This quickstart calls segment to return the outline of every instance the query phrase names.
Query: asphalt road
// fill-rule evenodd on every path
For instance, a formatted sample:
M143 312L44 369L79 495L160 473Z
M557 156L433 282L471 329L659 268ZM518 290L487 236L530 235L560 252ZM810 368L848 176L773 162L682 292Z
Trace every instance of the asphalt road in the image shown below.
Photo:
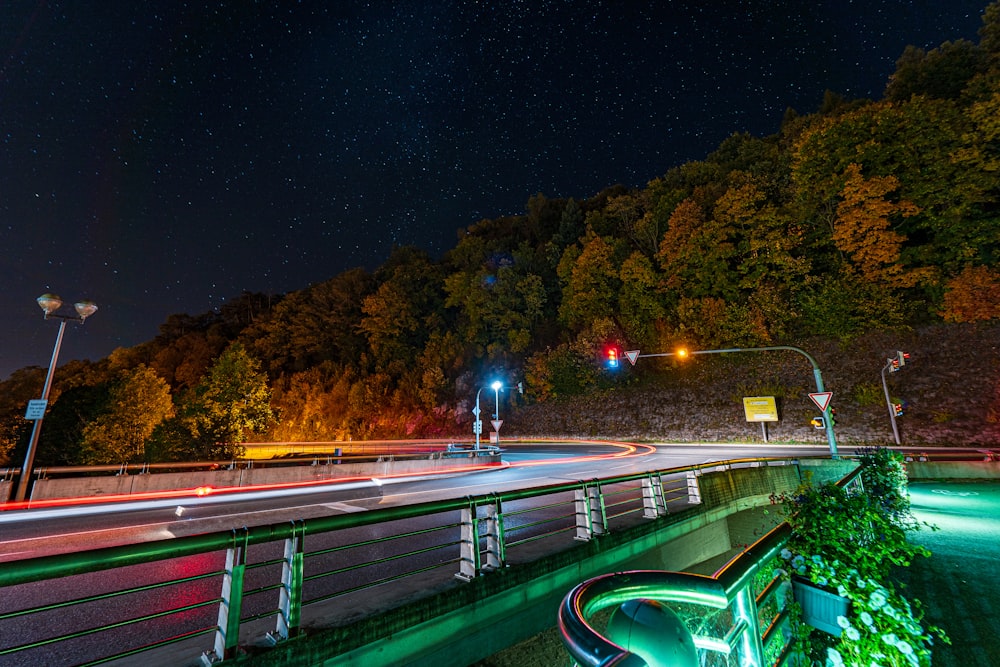
M12 560L162 539L376 508L468 496L689 465L737 457L781 456L829 453L824 446L712 445L676 445L644 446L625 456L620 446L571 443L505 444L504 467L462 475L367 480L359 482L266 492L236 493L201 498L189 496L142 502L131 502L0 512L0 561Z

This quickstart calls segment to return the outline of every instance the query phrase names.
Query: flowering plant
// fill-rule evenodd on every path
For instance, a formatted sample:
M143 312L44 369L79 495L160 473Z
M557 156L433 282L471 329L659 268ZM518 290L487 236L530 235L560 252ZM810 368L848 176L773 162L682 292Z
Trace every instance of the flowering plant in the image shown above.
M831 482L814 484L808 479L791 494L781 496L787 521L793 530L789 546L796 553L822 555L827 562L838 561L868 577L882 579L889 575L893 567L909 565L916 556L930 556L929 551L908 541L908 533L918 530L923 526L913 518L906 489L906 478L899 453L884 449L869 449L859 452L862 469L860 487L845 488Z
M908 566L916 556L929 556L930 552L906 539L909 533L922 527L911 514L901 454L885 449L869 449L858 452L862 466L860 487L847 489L832 483L813 485L807 480L792 495L782 498L792 534L782 555L790 572L847 599L847 613L835 619L841 631L837 637L802 625L798 628L799 642L814 664L838 667L845 665L864 667L929 667L934 636L947 643L947 637L940 629L932 627L925 630L921 625L922 613L917 602L911 603L887 582L894 567Z
M926 629L921 626L922 613L917 602L912 604L892 587L860 573L855 568L848 568L838 561L826 562L821 555L804 556L785 549L780 553L790 572L836 592L849 601L847 616L837 616L837 623L841 630L840 637L814 632L810 635L808 644L812 658L822 658L825 649L825 664L830 667L857 665L864 667L931 667L931 649L935 635L947 643L947 638L940 629L932 626Z

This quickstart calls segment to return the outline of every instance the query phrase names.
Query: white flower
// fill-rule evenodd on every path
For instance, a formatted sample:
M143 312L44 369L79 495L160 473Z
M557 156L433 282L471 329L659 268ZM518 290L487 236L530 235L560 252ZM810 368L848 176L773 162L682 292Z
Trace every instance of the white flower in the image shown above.
M827 665L830 667L843 667L844 664L843 659L839 652L834 648L831 647L827 649Z
M872 592L869 598L869 602L872 608L878 610L886 604L887 600L884 590L879 589Z
M855 627L849 627L845 629L844 633L848 639L852 641L856 641L860 639L860 633Z
M838 615L836 621L839 626L843 629L847 629L847 628L851 627L850 621L846 617L842 615Z
M888 633L882 636L882 640L886 643L891 646L895 646L898 640L894 633Z
M913 649L910 644L903 640L899 640L896 644L896 648L904 655L910 655L913 653Z
M785 560L790 560L792 557L792 553L789 549L785 548L783 548L780 553L781 558Z
M862 611L859 616L860 619L865 625L870 627L873 626L873 617L866 611Z

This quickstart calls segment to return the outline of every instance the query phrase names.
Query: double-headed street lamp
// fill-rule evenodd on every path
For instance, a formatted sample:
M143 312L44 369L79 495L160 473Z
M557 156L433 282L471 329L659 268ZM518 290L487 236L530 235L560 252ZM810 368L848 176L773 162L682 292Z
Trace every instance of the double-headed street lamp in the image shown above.
M76 315L61 315L55 312L62 306L63 302L58 296L51 294L44 294L36 300L44 312L44 319L60 319L60 325L45 380L41 399L30 401L25 418L34 420L34 425L19 479L15 500L19 502L24 501L30 477L36 448L40 435L41 428L51 386L54 369L56 365L67 321L83 322L97 310L97 305L90 301L80 301L74 304Z

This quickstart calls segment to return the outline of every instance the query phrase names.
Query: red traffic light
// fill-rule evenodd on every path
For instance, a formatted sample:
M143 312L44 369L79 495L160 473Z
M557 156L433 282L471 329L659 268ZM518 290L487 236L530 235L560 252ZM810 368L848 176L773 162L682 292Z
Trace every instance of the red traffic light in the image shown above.
M619 368L619 362L618 349L614 347L610 347L606 350L607 358L607 364L609 368Z

